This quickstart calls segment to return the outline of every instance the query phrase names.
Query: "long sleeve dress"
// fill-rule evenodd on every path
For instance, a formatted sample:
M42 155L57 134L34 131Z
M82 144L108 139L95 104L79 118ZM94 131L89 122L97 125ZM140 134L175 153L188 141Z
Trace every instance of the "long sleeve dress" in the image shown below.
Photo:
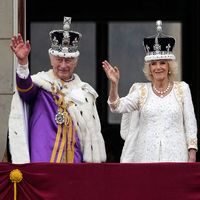
M129 131L122 154L121 162L188 162L188 149L192 148L197 149L197 127L191 95L189 87L185 82L178 82L181 84L182 92L178 96L175 87L177 83L173 85L173 87L169 94L163 97L157 96L153 91L150 83L146 83L145 86L148 94L146 98L141 99L140 94L141 87L136 87L134 91L129 94L125 97L120 98L115 109L110 105L111 111L119 113L124 113L138 111L138 125L137 130L133 134ZM181 94L182 102L178 101ZM142 105L140 100L144 101Z

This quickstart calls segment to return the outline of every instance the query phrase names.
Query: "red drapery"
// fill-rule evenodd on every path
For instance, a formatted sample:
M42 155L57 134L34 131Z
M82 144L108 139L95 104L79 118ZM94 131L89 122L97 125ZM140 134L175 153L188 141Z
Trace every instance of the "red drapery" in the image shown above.
M23 178L21 182L17 184L17 200L71 200L147 200L200 200L200 163L165 163L121 164L117 163L93 164L57 164L43 163L21 164L19 165L7 163L0 163L0 200L13 200L13 184L9 178L11 170L18 169L23 173Z

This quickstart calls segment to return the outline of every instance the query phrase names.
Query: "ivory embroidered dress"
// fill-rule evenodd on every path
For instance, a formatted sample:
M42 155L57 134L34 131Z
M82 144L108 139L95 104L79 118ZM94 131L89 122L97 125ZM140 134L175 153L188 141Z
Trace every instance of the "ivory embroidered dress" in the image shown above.
M121 158L121 162L188 162L188 149L193 148L197 149L197 129L196 120L189 87L185 82L181 82L182 91L183 91L182 98L183 102L177 99L181 97L176 95L175 86L174 86L169 94L162 98L156 95L153 91L150 83L145 84L145 87L148 94L142 106L139 106L141 102L140 91L141 88L137 87L134 91L126 96L121 98L115 110L111 106L111 111L121 113L132 112L135 110L139 110L138 131L130 130L135 133L129 132L126 139Z

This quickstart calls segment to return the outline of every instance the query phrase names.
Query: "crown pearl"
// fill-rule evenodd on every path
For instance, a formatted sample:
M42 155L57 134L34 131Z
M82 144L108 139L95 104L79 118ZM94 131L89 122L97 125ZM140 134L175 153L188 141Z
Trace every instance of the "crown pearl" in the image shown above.
M162 26L162 21L161 20L157 20L156 23L157 26Z
M161 20L157 20L156 22L157 30L158 33L162 32L162 21Z

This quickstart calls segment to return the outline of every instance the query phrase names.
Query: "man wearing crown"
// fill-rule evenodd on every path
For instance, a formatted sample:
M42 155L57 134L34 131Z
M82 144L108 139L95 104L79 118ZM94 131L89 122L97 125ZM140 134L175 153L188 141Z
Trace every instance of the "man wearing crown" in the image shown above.
M79 58L78 44L81 37L80 33L70 30L71 18L66 16L64 19L63 30L54 30L50 32L51 47L49 50L49 55L52 68L46 72L43 71L31 76L28 67L28 58L31 48L29 41L24 41L20 34L12 37L11 48L18 60L18 65L16 73L16 91L13 97L9 122L9 144L12 162L15 163L38 162L72 163L89 162L106 162L106 157L105 146L103 137L101 133L101 126L95 103L98 95L94 89L87 83L81 81L78 75L74 73Z

